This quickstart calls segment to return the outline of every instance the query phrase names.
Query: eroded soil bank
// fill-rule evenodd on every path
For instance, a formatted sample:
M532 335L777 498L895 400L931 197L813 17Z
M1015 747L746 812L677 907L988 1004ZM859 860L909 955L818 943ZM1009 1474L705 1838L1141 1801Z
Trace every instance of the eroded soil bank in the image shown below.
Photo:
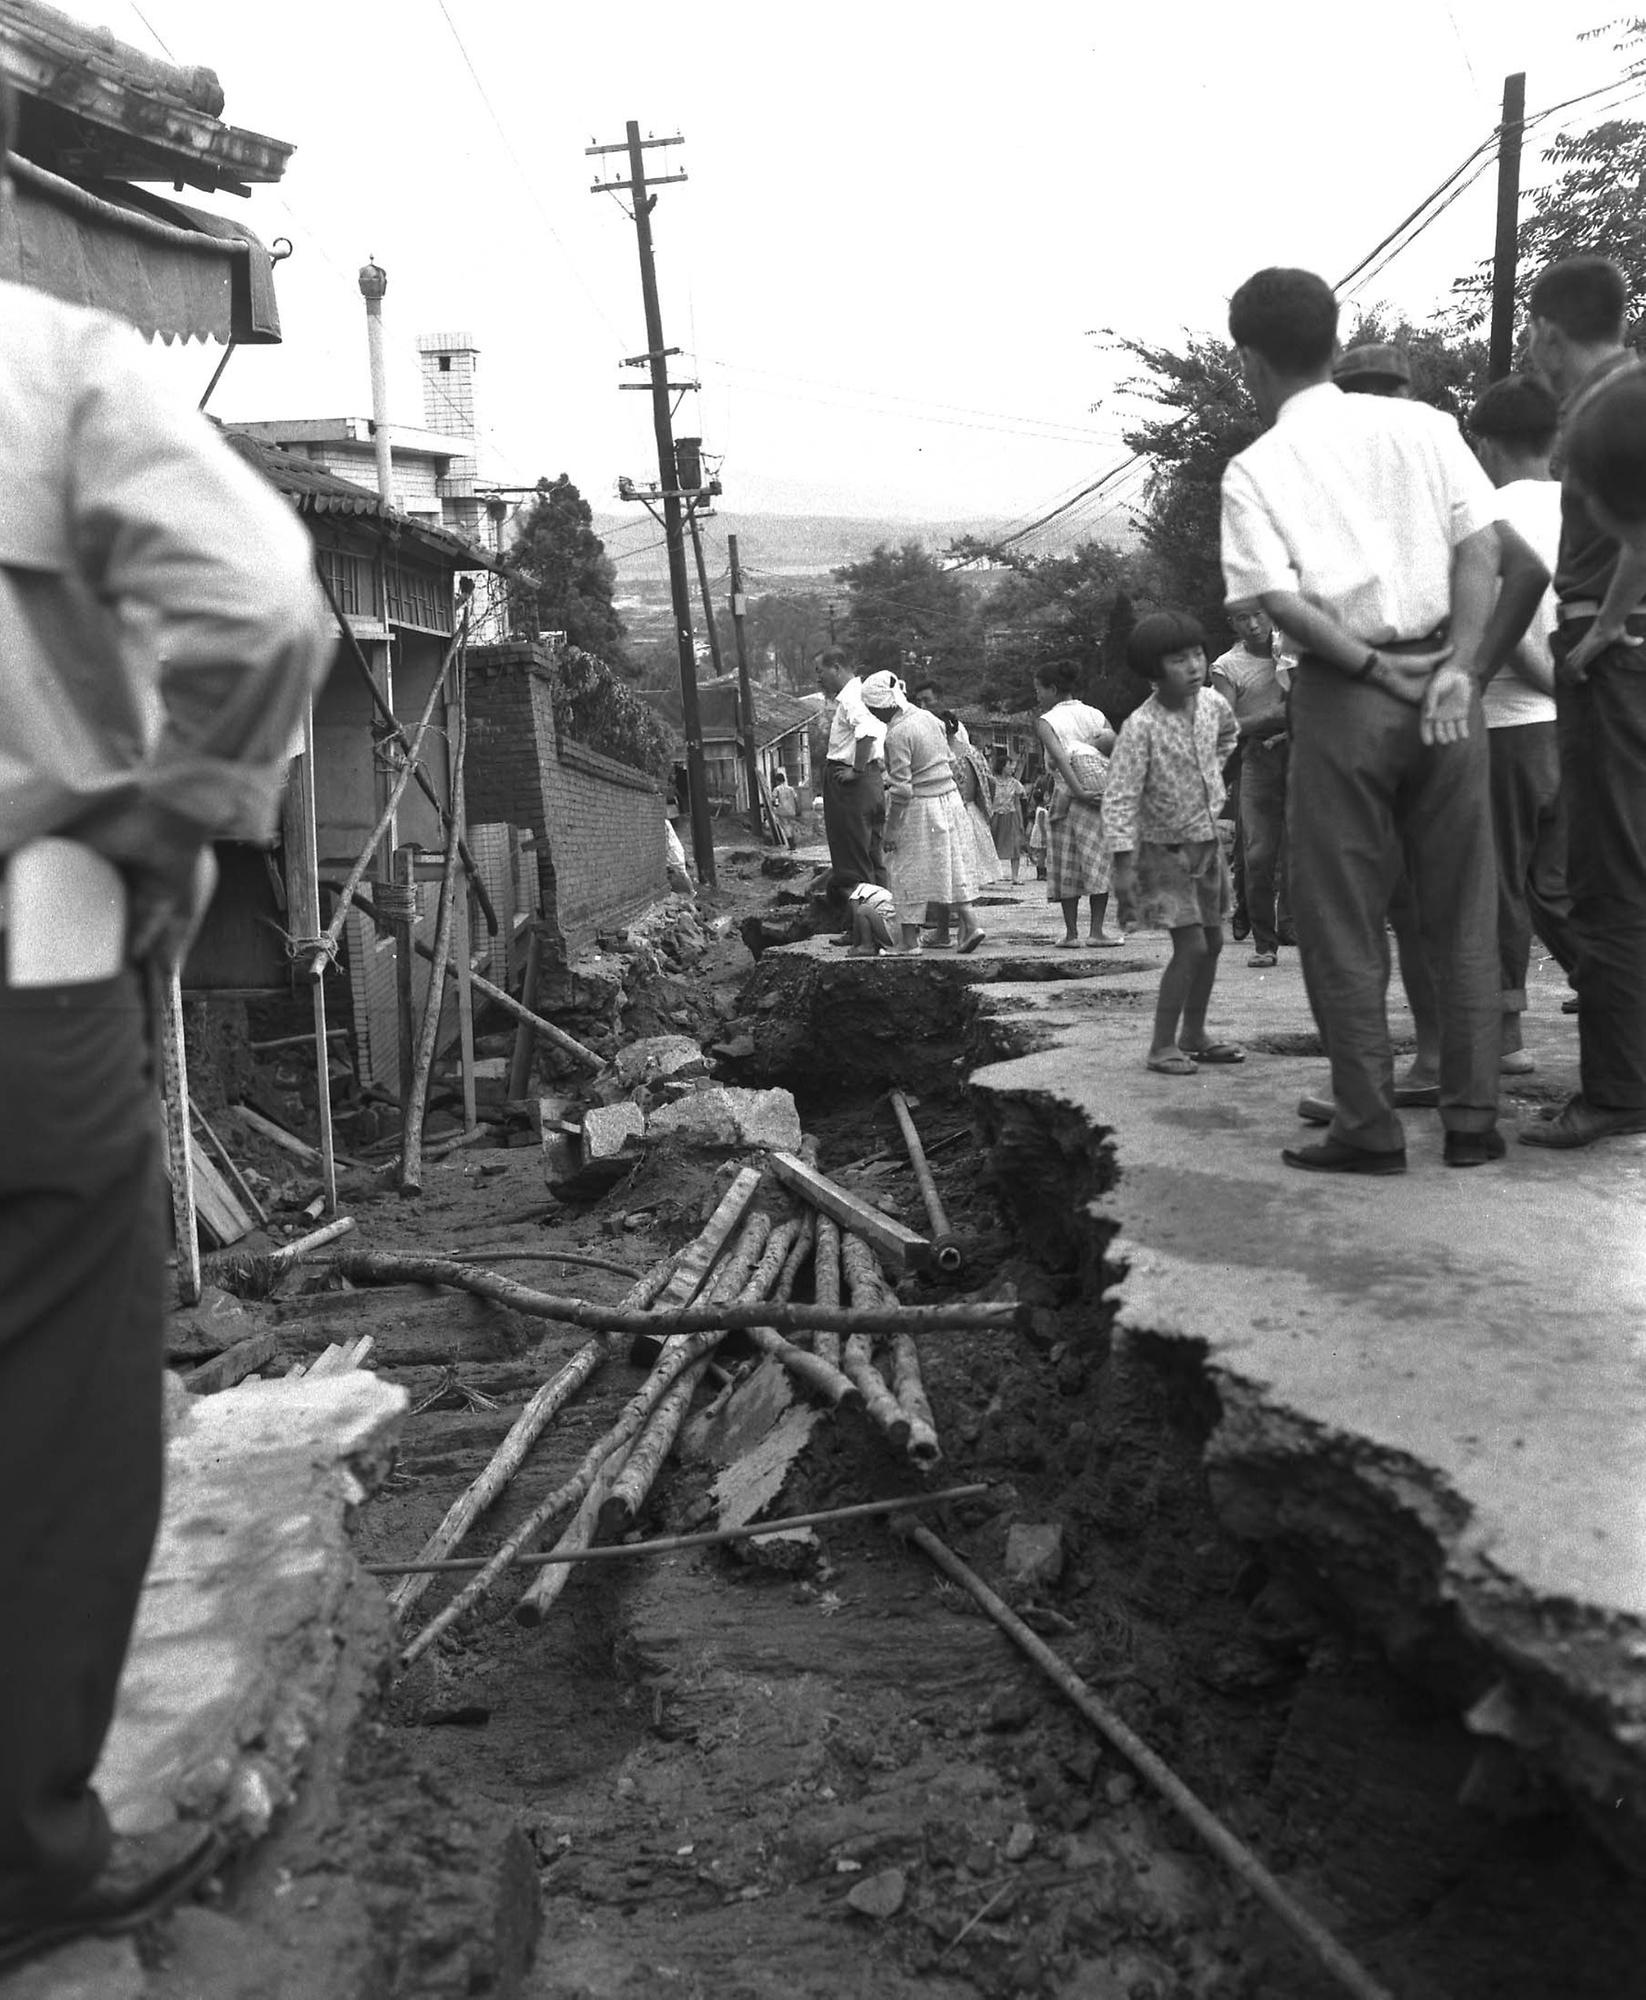
M540 1630L513 1622L510 1593L391 1684L300 1815L235 1891L238 1913L271 1942L266 1985L223 1991L602 2000L625 1996L1094 1996L1094 2000L1320 2000L1337 1990L926 1558L875 1523L821 1531L817 1557L799 1567L711 1550L580 1572ZM946 1207L973 1252L964 1288L982 1297L1008 1289L1034 1309L1027 1336L928 1338L925 1372L946 1454L939 1481L988 1481L989 1494L936 1517L937 1531L998 1586L1013 1523L1060 1525L1062 1574L1007 1593L1028 1618L1401 2000L1626 2000L1646 1993L1646 1925L1637 1886L1562 1802L1460 1726L1454 1691L1364 1637L1323 1579L1231 1535L1212 1502L1205 1448L1220 1414L1214 1388L1185 1343L1113 1338L1103 1296L1105 1239L1084 1208L1113 1168L1100 1138L1041 1101L981 1112L964 1092L980 1029L958 966L935 969L917 1021L905 996L833 1043L791 1005L783 961L765 960L727 1034L749 1034L760 1081L791 1081L829 1171L854 1175L918 1226L921 1210L881 1088L891 1076L913 1084ZM456 1376L500 1407L471 1407L451 1391L407 1422L397 1474L359 1518L364 1559L407 1556L487 1459L525 1398L576 1346L558 1330L448 1294L398 1288L284 1298L245 1309L300 1353L349 1332L378 1334L377 1365L419 1402ZM383 1196L360 1215L372 1245L532 1251L544 1264L502 1266L528 1282L615 1300L622 1275L554 1267L556 1250L604 1255L637 1271L699 1227L715 1195L715 1164L665 1152L594 1206L548 1218L535 1153L457 1155L414 1207ZM824 1423L779 1502L790 1512L907 1492L912 1474L857 1420ZM484 1554L573 1465L641 1378L613 1365L564 1413L472 1542ZM700 1525L706 1475L677 1462L641 1524L651 1534Z

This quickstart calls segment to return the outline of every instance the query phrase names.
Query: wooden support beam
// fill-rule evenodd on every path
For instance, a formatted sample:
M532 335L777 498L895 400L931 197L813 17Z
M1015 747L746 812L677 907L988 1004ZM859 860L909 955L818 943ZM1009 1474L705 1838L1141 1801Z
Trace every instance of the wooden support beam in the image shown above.
M209 1394L231 1387L265 1367L280 1352L277 1333L270 1331L257 1334L236 1343L218 1355L184 1374L181 1379L192 1394Z
M852 1194L792 1153L774 1152L769 1156L772 1167L784 1184L834 1220L869 1243L894 1275L929 1269L933 1260L930 1242Z

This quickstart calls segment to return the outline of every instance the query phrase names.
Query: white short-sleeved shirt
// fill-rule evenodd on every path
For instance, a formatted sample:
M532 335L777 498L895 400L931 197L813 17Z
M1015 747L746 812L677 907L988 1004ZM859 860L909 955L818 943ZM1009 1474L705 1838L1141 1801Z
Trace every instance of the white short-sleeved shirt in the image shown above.
M844 683L836 697L827 750L827 760L850 766L855 764L857 742L866 738L872 741L871 761L883 758L886 727L868 709L863 699L861 678L853 676Z
M1557 480L1516 480L1497 489L1497 516L1520 534L1553 575L1558 559L1562 521L1561 487ZM1483 690L1483 709L1488 729L1555 721L1555 698L1529 685L1507 664L1496 673ZM1540 602L1522 642L1539 653L1545 666L1552 667L1551 636L1557 624L1557 600L1552 584Z
M1333 383L1320 383L1289 397L1272 428L1229 463L1222 483L1222 564L1229 603L1279 590L1295 592L1334 619L1351 637L1373 645L1415 640L1432 632L1449 614L1452 551L1498 516L1497 495L1450 417L1424 404L1396 399L1346 394Z

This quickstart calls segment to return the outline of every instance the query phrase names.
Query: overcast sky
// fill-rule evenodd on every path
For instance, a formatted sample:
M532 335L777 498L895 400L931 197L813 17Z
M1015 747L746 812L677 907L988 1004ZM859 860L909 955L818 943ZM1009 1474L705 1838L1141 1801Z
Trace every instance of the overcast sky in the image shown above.
M1352 8L1305 0L960 6L915 0L833 0L827 5L566 5L520 0L283 0L275 7L224 7L219 0L68 0L69 10L139 47L218 71L229 121L296 144L283 184L210 204L296 246L277 276L285 344L235 354L212 408L226 418L368 414L370 393L357 267L371 254L386 267L392 416L421 423L414 339L425 330L468 329L479 346L484 472L511 484L568 471L597 508L612 509L615 476L656 477L648 397L618 391L620 359L645 348L633 225L611 195L590 195L589 141L621 140L625 119L686 140L647 158L690 179L659 190L654 215L666 336L701 387L676 422L721 454L729 507L1023 521L1116 462L1130 368L1095 329L1172 342L1187 328L1222 332L1227 294L1262 263L1301 263L1336 281L1492 131L1507 70L1526 69L1532 111L1616 76L1611 39L1577 40L1616 11L1593 0L1387 0ZM1457 273L1491 253L1493 180L1489 170L1364 295L1426 318ZM205 384L218 352L194 347L172 363ZM1533 140L1526 178L1545 175Z

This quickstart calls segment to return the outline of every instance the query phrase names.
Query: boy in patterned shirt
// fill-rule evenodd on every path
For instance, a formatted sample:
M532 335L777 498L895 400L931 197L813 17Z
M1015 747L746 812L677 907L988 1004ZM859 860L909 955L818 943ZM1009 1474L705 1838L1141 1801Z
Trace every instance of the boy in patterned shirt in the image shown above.
M1146 615L1128 639L1128 666L1155 685L1153 694L1123 725L1112 757L1104 803L1105 832L1114 858L1113 886L1125 928L1143 924L1168 929L1174 950L1159 987L1148 1069L1168 1075L1193 1075L1202 1063L1239 1063L1244 1051L1208 1037L1205 1020L1233 895L1229 872L1216 831L1216 818L1225 796L1223 770L1238 741L1238 724L1226 699L1205 685L1207 659L1202 628L1187 614L1169 611Z

